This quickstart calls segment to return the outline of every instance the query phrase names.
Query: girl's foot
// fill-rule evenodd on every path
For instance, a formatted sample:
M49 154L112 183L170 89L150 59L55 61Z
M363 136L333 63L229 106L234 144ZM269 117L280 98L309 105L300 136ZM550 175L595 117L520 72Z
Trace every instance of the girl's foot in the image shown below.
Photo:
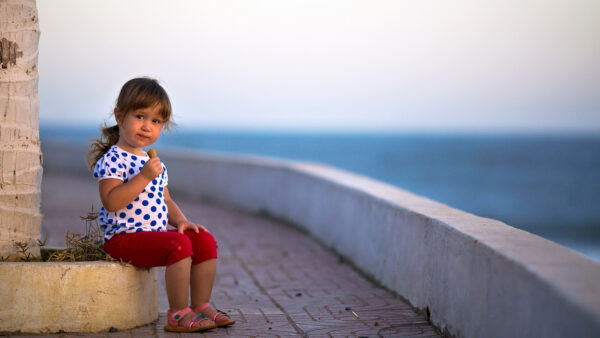
M210 319L215 323L216 327L221 327L234 324L236 322L230 318L227 314L219 310L215 309L208 303L204 303L198 307L192 310L193 311Z
M168 311L167 318L169 323L164 328L165 331L178 332L192 332L208 330L216 327L215 322L200 314L196 314L190 307L174 312Z

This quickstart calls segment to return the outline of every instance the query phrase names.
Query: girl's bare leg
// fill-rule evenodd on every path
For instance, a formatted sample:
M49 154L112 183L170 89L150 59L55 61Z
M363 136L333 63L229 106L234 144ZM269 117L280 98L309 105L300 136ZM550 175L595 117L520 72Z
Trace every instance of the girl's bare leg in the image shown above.
M188 257L166 267L165 276L165 280L166 288L170 309L172 312L181 310L188 307L188 301L190 280L191 258Z
M192 265L191 270L191 304L192 308L196 308L203 304L210 301L214 281L216 272L217 259L210 259L198 264Z

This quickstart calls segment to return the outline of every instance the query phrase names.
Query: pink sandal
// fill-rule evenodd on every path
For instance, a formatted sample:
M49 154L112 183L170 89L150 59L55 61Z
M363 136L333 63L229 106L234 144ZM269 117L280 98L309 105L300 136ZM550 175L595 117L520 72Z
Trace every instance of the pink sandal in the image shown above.
M179 322L182 318L193 310L189 307L186 308L175 312L168 311L167 315L168 323L164 328L165 331L178 332L193 332L202 331L210 329L217 327L214 321L207 318L201 314L192 315L181 324Z
M216 327L221 327L234 324L236 322L230 318L225 312L218 310L214 310L213 312L208 315L208 318L212 320L216 325ZM202 315L202 311L211 306L210 305L209 303L204 303L198 307L193 310L200 315Z

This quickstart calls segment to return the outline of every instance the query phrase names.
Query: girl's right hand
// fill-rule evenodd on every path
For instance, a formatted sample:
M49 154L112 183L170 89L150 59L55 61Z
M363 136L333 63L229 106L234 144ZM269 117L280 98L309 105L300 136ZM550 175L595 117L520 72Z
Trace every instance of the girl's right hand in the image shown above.
M153 157L148 160L144 165L140 173L146 178L150 180L152 180L162 173L163 172L163 168L161 163L159 157Z

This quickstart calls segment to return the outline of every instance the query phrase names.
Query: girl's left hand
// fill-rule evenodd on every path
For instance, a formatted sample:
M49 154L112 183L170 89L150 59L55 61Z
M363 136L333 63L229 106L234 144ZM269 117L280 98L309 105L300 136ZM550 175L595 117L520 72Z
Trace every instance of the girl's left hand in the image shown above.
M177 224L177 228L179 233L183 233L186 230L194 230L197 234L201 230L207 232L209 232L208 231L205 226L201 225L195 224L186 220L187 221L182 221Z

